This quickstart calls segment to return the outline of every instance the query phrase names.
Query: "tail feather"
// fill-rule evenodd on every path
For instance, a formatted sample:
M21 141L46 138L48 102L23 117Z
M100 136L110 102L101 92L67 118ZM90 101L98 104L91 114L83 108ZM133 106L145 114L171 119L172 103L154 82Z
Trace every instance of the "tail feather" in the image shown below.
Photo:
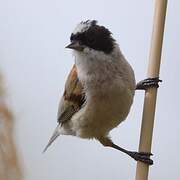
M55 130L48 143L45 148L44 147L43 153L46 152L46 151L48 148L55 140L60 134L59 130L60 126L59 128L60 125L58 125Z

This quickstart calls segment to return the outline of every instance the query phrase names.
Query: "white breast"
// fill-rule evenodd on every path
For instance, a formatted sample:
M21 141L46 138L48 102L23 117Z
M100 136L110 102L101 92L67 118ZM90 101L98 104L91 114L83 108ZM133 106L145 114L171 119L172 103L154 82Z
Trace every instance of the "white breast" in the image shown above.
M135 86L135 82L134 73L130 65L125 59L121 53L118 46L117 46L115 50L111 55L107 55L102 52L100 52L88 49L85 50L86 53L75 53L76 63L78 72L78 76L80 80L83 84L85 88L86 98L86 105L78 112L73 116L70 122L70 126L77 136L84 138L91 138L100 136L108 134L109 131L115 127L126 118L130 109L133 99Z

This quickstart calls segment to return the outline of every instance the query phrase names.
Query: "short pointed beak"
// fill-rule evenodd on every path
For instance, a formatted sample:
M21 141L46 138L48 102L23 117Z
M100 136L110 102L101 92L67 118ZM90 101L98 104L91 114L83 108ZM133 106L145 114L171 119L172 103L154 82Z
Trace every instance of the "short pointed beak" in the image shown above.
M82 51L84 48L84 46L79 44L79 42L75 41L72 42L67 46L65 48L73 49L78 51Z

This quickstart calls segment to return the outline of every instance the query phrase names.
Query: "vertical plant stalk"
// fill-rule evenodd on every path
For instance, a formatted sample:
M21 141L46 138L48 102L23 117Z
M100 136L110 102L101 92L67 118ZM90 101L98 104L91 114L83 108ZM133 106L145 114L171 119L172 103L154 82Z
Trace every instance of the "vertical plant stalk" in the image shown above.
M7 106L6 101L5 91L3 85L2 77L0 73L0 180L22 180L22 175L18 159L16 149L14 142L13 125L13 117L11 112Z
M152 37L151 42L150 54L149 61L147 76L150 78L159 77L160 66L161 62L161 56L163 39L165 20L167 5L167 0L155 0L155 7ZM139 152L151 152L152 139L155 113L156 103L157 92L157 88L153 87L155 88L150 88L145 91L144 103L141 130L140 140L139 145ZM137 162L136 175L136 180L147 180L148 178L149 165L145 164L141 162Z

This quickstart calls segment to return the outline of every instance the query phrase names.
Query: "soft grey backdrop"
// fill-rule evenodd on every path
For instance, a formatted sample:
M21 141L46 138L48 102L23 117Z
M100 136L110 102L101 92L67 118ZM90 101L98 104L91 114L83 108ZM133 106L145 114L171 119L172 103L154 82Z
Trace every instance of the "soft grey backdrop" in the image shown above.
M16 119L15 137L18 145L19 152L24 169L26 180L47 180L51 179L56 180L84 180L95 180L100 179L107 180L111 179L116 180L123 179L130 180L134 179L135 173L136 162L125 155L112 149L104 148L97 142L93 140L83 140L72 137L60 137L46 153L42 155L42 151L56 125L56 114L59 99L63 92L64 83L68 73L73 63L73 59L71 51L64 48L68 43L70 35L76 24L82 20L91 19L97 19L99 23L109 28L113 33L126 57L134 68L137 81L146 77L147 62L149 49L152 26L153 8L153 1L136 0L138 1L128 0L111 1L95 0L88 1L78 0L74 1L70 0L53 0L49 1L45 0L0 0L0 67L3 72L6 79L8 91L9 101L14 111ZM180 89L179 82L180 72L178 69L180 66L180 57L179 53L180 43L180 23L179 19L180 13L179 9L180 5L180 0L171 0L168 5L168 9L163 50L161 72L160 78L164 80L158 92L157 108L152 151L155 154L153 158L155 163L150 169L150 179L157 180L162 179L167 180L172 179L176 180L180 179L180 142L179 138L180 134L179 109L179 95ZM143 99L143 92L137 92L133 106L127 120L111 133L112 139L118 144L130 149L136 150L138 147Z

